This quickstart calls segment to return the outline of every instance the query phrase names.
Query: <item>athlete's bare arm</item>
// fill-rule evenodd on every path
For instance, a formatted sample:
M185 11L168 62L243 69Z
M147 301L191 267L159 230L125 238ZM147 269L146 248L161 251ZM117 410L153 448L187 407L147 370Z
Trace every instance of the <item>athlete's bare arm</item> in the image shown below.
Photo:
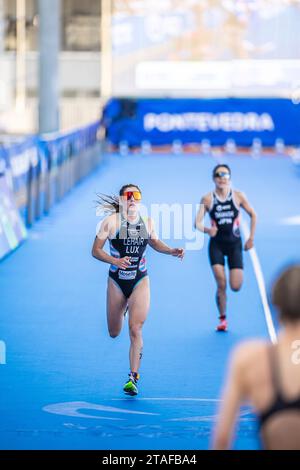
M112 214L104 219L102 223L99 231L94 241L92 252L92 256L100 261L118 266L121 269L126 269L130 264L130 257L118 258L112 256L107 253L103 248L108 238L114 235L117 231L119 222L119 218L118 214Z
M200 231L206 233L206 229L203 224L204 218L206 213L208 212L211 201L211 194L207 194L201 198L200 205L197 215L196 214L195 227Z
M235 195L237 200L239 204L246 212L250 217L251 221L250 224L250 235L248 239L245 244L244 248L246 251L250 249L254 246L254 237L256 226L257 220L257 216L253 208L249 203L244 193L240 191L235 191Z
M250 340L238 346L234 351L232 355L229 371L224 389L219 413L213 437L213 448L217 450L224 450L230 448L235 427L238 417L240 408L243 404L247 403L254 407L252 392L256 389L256 385L253 381L253 374L249 374L249 370L252 370L254 364L257 364L266 348L266 342L259 340Z
M155 229L154 221L153 220L149 218L148 221L149 235L150 233L149 241L149 245L156 251L160 253L167 254L183 259L185 253L183 248L172 248L159 239Z
M196 218L195 223L195 228L196 228L200 231L207 234L213 238L216 234L218 229L215 226L211 227L205 227L203 221L204 223L204 218L206 213L210 211L209 210L211 203L211 193L207 194L201 198L200 205Z
M247 346L242 345L237 348L234 352L231 362L229 372L223 393L219 414L213 438L213 449L218 450L226 450L230 448L232 442L234 430L238 417L240 408L245 398L244 372L245 364L245 354L247 351Z

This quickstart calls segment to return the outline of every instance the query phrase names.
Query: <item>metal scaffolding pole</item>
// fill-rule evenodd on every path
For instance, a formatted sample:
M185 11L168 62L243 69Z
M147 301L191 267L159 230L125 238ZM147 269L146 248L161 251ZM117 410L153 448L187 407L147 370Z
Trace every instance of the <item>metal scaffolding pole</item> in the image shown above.
M58 131L60 126L59 111L60 86L59 83L59 57L61 29L61 0L39 0L39 43L40 55L39 78L39 133L46 133Z
M102 99L105 100L111 96L112 92L112 40L111 36L112 32L112 9L111 0L101 0L101 91Z
M16 107L20 109L24 109L26 104L26 0L17 0L16 7L17 28L16 29Z
M0 55L3 54L3 53L5 49L5 43L4 45L5 39L5 29L4 31L5 25L5 21L4 4L4 0L0 0Z

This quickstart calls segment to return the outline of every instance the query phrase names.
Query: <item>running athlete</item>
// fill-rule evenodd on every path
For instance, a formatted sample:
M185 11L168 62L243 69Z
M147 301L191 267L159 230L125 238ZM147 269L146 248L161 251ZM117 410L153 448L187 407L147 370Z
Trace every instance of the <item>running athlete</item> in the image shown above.
M129 316L130 350L129 354L130 362L130 371L129 378L123 389L126 394L133 396L138 394L139 371L143 347L142 328L147 316L150 304L150 289L145 257L145 251L148 244L156 251L183 259L185 250L181 248L171 248L158 239L152 219L141 217L140 212L141 192L137 185L127 184L120 189L119 198L106 196L100 198L100 205L111 213L103 221L99 232L95 239L92 251L92 255L97 259L110 264L107 293L107 318L109 334L113 338L117 337L122 329L124 317L128 309ZM109 240L110 250L110 255L103 250L106 240Z
M218 331L227 331L226 303L227 299L226 294L226 286L225 257L227 257L230 273L229 278L230 286L233 291L239 291L242 285L243 279L243 265L242 244L240 230L240 208L242 207L249 215L251 219L250 235L244 247L245 251L251 249L254 245L254 236L256 224L256 215L253 209L249 204L246 197L242 192L232 189L231 184L231 171L228 165L217 165L213 171L213 178L215 185L215 190L202 197L200 207L196 219L196 228L210 236L209 249L209 257L213 272L217 285L216 301L219 313L219 323L216 329ZM204 227L203 220L206 213L209 214L211 221L211 227Z
M272 289L272 301L278 310L281 329L278 339L277 344L256 340L247 341L238 346L233 355L229 374L221 403L221 408L214 435L213 445L214 449L228 449L231 445L234 428L241 404L249 404L256 414L258 419L262 447L267 450L300 450L300 363L299 359L300 317L300 265L289 266L277 279Z

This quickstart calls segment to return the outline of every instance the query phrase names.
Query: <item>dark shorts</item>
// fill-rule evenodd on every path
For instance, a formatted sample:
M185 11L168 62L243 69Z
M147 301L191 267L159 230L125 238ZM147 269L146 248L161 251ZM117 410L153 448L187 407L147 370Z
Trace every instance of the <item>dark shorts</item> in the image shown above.
M209 244L209 256L210 262L212 266L218 264L225 266L225 257L227 257L229 269L243 269L243 251L242 242L240 239L234 242L224 242L211 238Z
M117 272L113 272L109 271L109 276L114 282L117 286L122 292L124 296L128 299L137 285L138 285L141 280L148 275L147 271L142 272L138 271L134 278L135 279L130 279L130 274L132 273L128 270L129 271L122 271L118 270ZM124 274L123 278L120 278L119 273L125 273L129 274L129 278L127 278Z

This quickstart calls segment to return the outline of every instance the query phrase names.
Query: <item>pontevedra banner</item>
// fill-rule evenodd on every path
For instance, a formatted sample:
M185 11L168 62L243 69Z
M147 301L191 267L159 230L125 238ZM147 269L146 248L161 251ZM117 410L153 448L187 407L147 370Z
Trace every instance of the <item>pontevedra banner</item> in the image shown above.
M283 139L287 145L300 145L300 104L295 104L290 99L270 98L253 99L247 98L209 99L121 99L114 98L107 103L103 116L103 121L109 141L118 146L124 140L131 146L139 146L144 141L148 141L153 145L168 145L179 139L183 144L198 143L205 139L209 139L213 145L224 145L228 139L233 139L238 146L251 146L254 139L260 138L263 146L273 146L277 139Z

